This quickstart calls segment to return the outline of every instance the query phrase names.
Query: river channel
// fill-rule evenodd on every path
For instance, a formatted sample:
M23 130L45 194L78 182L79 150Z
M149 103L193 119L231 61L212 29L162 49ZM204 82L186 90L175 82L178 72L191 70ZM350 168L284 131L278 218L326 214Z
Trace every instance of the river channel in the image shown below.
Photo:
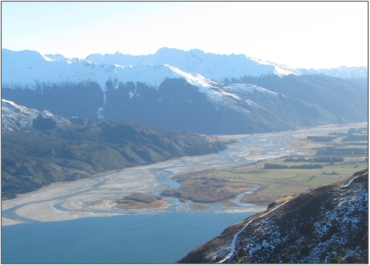
M293 139L335 131L346 130L352 125L347 126L329 126L291 132L232 136L220 136L225 140L236 140L226 150L215 154L193 157L184 157L155 164L124 169L120 171L98 174L88 179L51 185L30 193L19 195L16 199L2 201L2 263L91 263L171 263L185 256L188 252L218 235L227 227L265 209L260 207L241 203L240 200L245 193L252 193L258 190L258 185L240 194L230 201L236 205L231 207L214 204L207 204L209 211L191 211L190 202L182 202L175 198L164 198L171 201L172 205L166 209L146 210L122 210L115 207L117 199L134 192L144 192L150 194L158 194L169 187L177 190L181 185L173 179L174 175L212 168L227 168L249 164L261 160L272 159L293 154L302 155L311 150L299 148L293 144Z
M296 131L247 135L219 136L226 140L234 140L225 151L207 155L182 157L150 165L127 168L123 170L98 174L90 178L66 183L51 185L30 193L19 195L16 199L2 201L2 225L10 225L20 223L69 220L87 217L109 216L133 214L146 214L156 212L182 212L191 211L190 202L182 202L175 198L164 198L172 202L172 206L163 209L147 210L123 210L115 207L117 200L134 192L142 192L155 195L160 193L168 187L175 189L179 188L180 184L172 179L174 175L212 168L220 169L251 164L260 160L267 160L289 155L303 155L302 150L295 148L291 141L299 137L335 131L346 131L352 125L344 126L338 126L319 127ZM231 201L237 205L233 207L228 207L215 204L205 204L213 212L262 211L261 207L243 204L239 201L244 192ZM245 192L253 192L257 190L258 186L252 189Z

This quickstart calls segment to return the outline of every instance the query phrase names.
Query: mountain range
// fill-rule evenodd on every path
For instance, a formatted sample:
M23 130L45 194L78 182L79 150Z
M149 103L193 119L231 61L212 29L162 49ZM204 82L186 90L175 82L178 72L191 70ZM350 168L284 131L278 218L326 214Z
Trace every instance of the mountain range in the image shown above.
M329 185L320 187L294 197L284 197L270 204L267 210L252 216L224 230L224 232L212 240L191 251L187 256L178 261L178 263L300 263L368 263L368 169L356 173L348 178Z
M26 107L41 110L47 110L57 115L68 117L103 118L107 120L121 120L173 130L211 134L229 134L280 131L330 123L346 123L367 120L367 69L363 67L354 68L346 67L316 70L310 69L296 69L286 66L250 58L243 55L223 55L206 53L196 49L188 51L167 48L163 48L151 55L133 56L119 53L111 54L93 54L84 59L68 59L60 55L43 55L34 51L20 51L2 50L2 97Z
M348 123L368 120L368 96L367 69L363 67L341 67L334 69L296 69L283 65L251 58L244 55L223 55L206 53L197 49L186 51L163 48L151 55L91 54L85 59L70 59L58 54L41 54L35 51L20 51L2 50L2 159L1 182L3 200L14 198L19 194L29 192L54 182L78 180L102 172L158 162L177 157L207 154L224 150L228 147L216 137L203 134L238 134L280 131L333 123ZM194 250L177 262L184 263L315 263L354 262L367 263L368 257L368 175L367 170L333 184L311 190L300 195L284 197L270 204L267 210L229 227L219 236Z

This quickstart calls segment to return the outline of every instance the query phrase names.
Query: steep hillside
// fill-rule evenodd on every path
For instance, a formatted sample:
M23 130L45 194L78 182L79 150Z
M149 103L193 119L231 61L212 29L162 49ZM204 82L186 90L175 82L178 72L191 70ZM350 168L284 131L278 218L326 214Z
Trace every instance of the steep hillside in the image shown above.
M266 88L277 93L285 95L287 97L296 99L316 106L330 114L333 115L334 123L345 123L354 118L355 117L362 117L363 120L367 119L367 114L363 111L367 109L367 103L364 99L367 95L367 87L353 82L336 77L332 77L324 75L317 75L295 76L291 75L280 78L279 77L270 75L262 78L246 77L242 78L243 82L252 83Z
M132 166L154 163L181 156L201 155L224 150L226 146L213 137L188 133L181 133L162 130L155 128L137 125L121 121L108 121L99 119L75 118L68 119L55 116L49 112L42 112L25 108L14 103L3 100L2 129L2 198L12 198L17 194L31 191L56 181L70 181L88 177L95 173L121 169Z
M251 217L226 229L221 235L190 252L187 256L177 262L182 263L210 263L214 262L225 263L331 263L345 262L352 263L368 263L368 169L356 173L350 178L325 186L318 188L306 193L299 195L292 199L287 197L270 204L267 210Z

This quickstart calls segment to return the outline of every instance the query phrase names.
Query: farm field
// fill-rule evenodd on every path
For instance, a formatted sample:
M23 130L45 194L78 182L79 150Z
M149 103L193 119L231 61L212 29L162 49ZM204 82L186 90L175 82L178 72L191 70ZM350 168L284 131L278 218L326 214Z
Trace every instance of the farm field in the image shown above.
M262 161L249 165L223 170L214 170L200 175L203 179L208 177L214 181L218 179L227 185L228 182L248 183L251 187L254 185L259 185L259 189L252 194L246 194L241 200L241 202L254 204L264 206L281 197L305 192L311 189L338 181L351 175L355 172L368 168L367 151L367 141L349 142L342 141L348 135L336 136L332 140L319 142L313 141L306 136L299 135L291 143L297 150L302 150L312 155L301 157L290 157L291 161L286 161L287 157L273 160ZM365 154L361 154L329 155L318 155L329 148L334 148L334 150L346 150L356 148ZM323 158L341 159L344 161L336 162L316 162L310 160ZM314 164L321 167L309 169L303 168L288 168L290 167L309 166ZM275 165L283 168L270 169L266 169L266 164ZM362 131L357 135L366 135L367 132ZM328 136L324 134L317 137L324 137Z

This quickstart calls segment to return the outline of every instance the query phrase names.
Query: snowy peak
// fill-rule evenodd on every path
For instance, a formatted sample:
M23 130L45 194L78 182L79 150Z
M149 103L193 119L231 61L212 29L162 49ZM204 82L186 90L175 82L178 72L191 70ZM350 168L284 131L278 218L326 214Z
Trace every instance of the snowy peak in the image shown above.
M63 56L64 55L58 54L46 54L45 56L44 54L44 59L49 61L60 62L67 62L71 63L72 62Z
M95 82L100 86L102 90L106 90L106 82L111 81L116 87L120 83L134 82L135 83L140 82L152 87L158 88L164 79L180 77L179 71L174 72L169 66L163 65L155 66L151 65L124 66L116 64L98 64L92 63L87 60L80 60L76 59L68 60L60 55L49 55L43 56L36 52L25 51L21 52L15 52L7 50L3 50L3 78L2 83L3 87L12 88L24 88L35 89L39 87L58 85L59 86L91 82Z
M39 53L35 51L25 50L16 52L11 50L6 49L2 49L2 55L3 61L9 59L7 58L11 58L14 62L16 64L28 62L30 63L33 62L39 62L44 60L44 57Z
M197 73L207 78L220 82L222 82L226 79L238 79L244 76L258 76L270 74L284 75L291 74L300 74L299 70L280 65L267 62L261 62L243 55L237 55L233 54L229 55L223 55L208 53L206 53L198 49L192 49L188 51L183 51L178 49L166 48L161 48L154 54L144 56L142 55L138 56L126 55L118 53L101 55L101 54L88 55L87 60L97 63L116 63L122 65L128 65L149 64L156 65L167 64L173 66L190 73Z
M34 51L24 51L16 52L6 49L2 49L2 86L9 88L27 88L32 89L57 86L95 82L105 91L107 82L112 82L115 88L120 84L131 82L135 83L140 82L157 89L166 78L184 78L190 83L200 88L215 86L215 82L222 83L240 79L246 76L259 77L273 74L281 76L288 75L316 74L321 72L329 75L349 78L353 78L359 75L357 68L346 68L315 70L296 69L280 64L249 58L244 55L223 55L206 53L198 49L194 49L187 51L169 48L161 48L155 54L135 56L122 54L117 52L113 54L93 54L84 59L69 59L59 54L51 54L43 55ZM360 68L360 76L367 76L366 68Z
M113 54L95 54L89 55L86 59L95 63L101 63L125 65L139 65L143 64L158 65L167 64L173 66L190 73L197 73L207 78L219 82L223 82L227 79L238 79L245 76L252 76L256 77L266 75L274 74L280 76L291 75L302 75L323 74L343 78L367 78L367 67L343 67L328 69L313 69L293 68L285 65L246 56L242 54L238 55L233 54L225 55L220 54L206 53L198 49L192 49L187 51L171 48L161 48L154 54L134 56L132 55L127 55L117 52Z
M32 52L26 51L21 53L9 51L4 51L3 62L3 86L9 88L24 88L35 89L39 87L51 87L55 85L62 86L72 84L82 84L92 82L97 83L105 94L106 88L106 83L111 82L116 89L121 84L125 84L131 82L135 84L140 82L150 87L157 89L163 81L169 78L183 78L189 83L199 88L199 91L209 95L215 92L208 90L220 85L216 82L209 79L197 73L189 73L178 68L167 64L161 64L157 65L149 64L125 65L119 64L110 64L102 63L98 64L92 63L88 60L81 60L75 59L69 60L60 55L42 55L36 52Z
M250 132L254 131L291 129L300 126L328 122L353 122L362 121L366 115L366 87L363 80L351 81L340 80L323 75L297 75L303 72L284 66L250 59L243 55L221 55L206 53L200 50L183 51L174 49L164 48L152 55L142 56L123 55L119 53L108 55L92 55L85 59L68 59L61 55L44 55L31 51L15 52L3 49L2 66L2 92L3 97L16 103L41 110L47 109L56 114L66 116L96 117L108 119L122 119L175 130L189 130L189 126L194 132L209 133ZM180 115L190 115L186 125L183 119L175 119L174 110ZM276 71L283 75L295 72L296 76L276 76ZM301 94L290 87L305 88ZM310 119L303 120L299 115L309 115ZM349 103L344 107L340 102L344 99ZM214 122L205 123L212 118ZM272 124L266 120L275 120ZM295 112L292 119L292 108Z

